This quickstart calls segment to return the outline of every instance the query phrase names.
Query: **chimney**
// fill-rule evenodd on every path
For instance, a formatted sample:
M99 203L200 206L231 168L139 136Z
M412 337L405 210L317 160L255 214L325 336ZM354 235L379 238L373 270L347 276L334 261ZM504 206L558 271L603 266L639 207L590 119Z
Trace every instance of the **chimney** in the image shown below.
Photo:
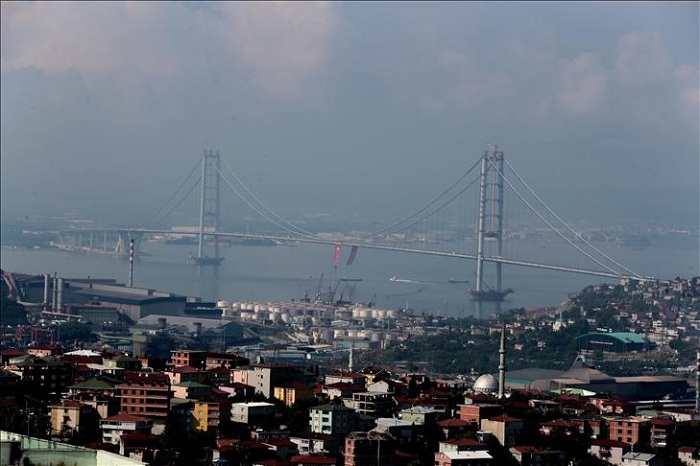
M48 310L49 305L50 301L49 300L50 278L50 274L44 274L44 298L43 300L45 309Z
M59 313L60 312L62 311L63 301L63 295L64 281L62 278L58 278L57 281L57 304L56 309Z
M128 286L129 288L133 288L133 280L134 258L134 240L132 239L130 240L129 257L129 267Z

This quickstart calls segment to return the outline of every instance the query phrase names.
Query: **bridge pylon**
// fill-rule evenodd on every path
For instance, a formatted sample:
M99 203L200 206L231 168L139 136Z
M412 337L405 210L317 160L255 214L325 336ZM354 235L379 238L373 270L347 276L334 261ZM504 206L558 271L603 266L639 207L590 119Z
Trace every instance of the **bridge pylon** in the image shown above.
M495 145L489 145L484 152L481 161L478 219L477 234L476 279L475 288L470 291L474 300L502 301L513 290L509 288L504 290L502 280L502 262L495 262L496 285L495 289L485 289L483 281L485 256L484 245L486 240L495 240L498 258L502 257L503 243L504 195L504 153Z
M205 252L205 238L209 233L218 233L219 223L220 203L219 199L220 191L220 152L211 150L205 150L202 159L200 211L198 239L198 253L196 257L192 257L196 264L201 266L208 265L218 266L223 262L224 258L219 256L219 239L218 235L211 235L214 243L214 249L213 256L208 256Z

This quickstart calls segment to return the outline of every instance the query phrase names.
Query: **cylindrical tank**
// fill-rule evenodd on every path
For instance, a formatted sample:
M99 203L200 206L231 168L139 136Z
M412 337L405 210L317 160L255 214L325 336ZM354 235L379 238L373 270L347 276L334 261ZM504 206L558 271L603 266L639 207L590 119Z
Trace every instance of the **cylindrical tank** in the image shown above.
M322 327L319 332L319 336L322 341L326 343L331 343L333 339L334 335L334 331L331 329L326 327Z
M224 300L221 300L217 301L217 307L223 309L230 308L231 306L229 302Z
M361 309L359 308L354 308L352 311L352 318L355 319L359 319L361 315Z
M333 332L333 337L337 339L338 338L344 338L346 335L347 337L347 331L344 329L335 329Z
M377 332L371 332L370 335L370 341L372 342L379 343L381 339L381 334Z

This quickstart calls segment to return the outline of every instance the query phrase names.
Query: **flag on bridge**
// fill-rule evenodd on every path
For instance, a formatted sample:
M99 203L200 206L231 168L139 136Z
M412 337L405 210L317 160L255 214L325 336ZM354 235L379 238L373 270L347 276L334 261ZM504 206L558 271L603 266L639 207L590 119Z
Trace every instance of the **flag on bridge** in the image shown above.
M355 259L359 248L357 247L359 246L352 246L352 248L346 264L347 266L352 265Z
M333 263L334 267L337 267L341 256L342 246L339 242L335 246L334 256Z

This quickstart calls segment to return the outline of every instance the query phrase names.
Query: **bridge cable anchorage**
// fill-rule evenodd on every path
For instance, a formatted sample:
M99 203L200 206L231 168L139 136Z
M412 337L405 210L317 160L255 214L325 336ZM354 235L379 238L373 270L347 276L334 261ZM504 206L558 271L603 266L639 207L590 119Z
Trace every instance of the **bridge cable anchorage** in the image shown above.
M270 214L280 221L301 232L305 235L313 237L317 237L317 235L306 230L288 221L282 217L277 214L255 195L236 174L229 165L224 158L223 162L226 169L227 169L248 195L249 195L257 202Z
M430 207L444 196L467 177L479 164L481 160L477 160L473 165L445 190L440 194L422 207L417 211L410 215L388 226L362 236L361 239L369 239L386 234L390 234L399 231L403 228L408 228L416 224L417 222L404 227L398 228L404 223L412 219ZM423 217L418 221L421 221L436 213L450 203L467 189L463 189L458 195L454 197L446 204L444 204L437 210L425 217ZM475 182L473 182L467 187L469 187Z
M270 217L256 207L234 186L230 182L221 172L216 166L215 169L219 174L225 183L249 208L269 222L286 232L298 236L309 238L318 238L318 236L306 231L299 227L285 220L270 210L266 208L270 213L272 215L280 219L280 221L292 226L292 228L288 227ZM261 205L265 205L259 201ZM291 229L294 228L299 231Z
M538 211L531 204L513 185L501 172L498 173L523 203L553 231L558 236L598 265L619 277L623 276L613 268L608 266L577 245L570 239L564 235ZM489 161L497 172L498 170L493 163Z
M150 216L147 220L140 223L140 227L144 228L155 219L166 206L174 199L189 180L189 179L193 174L199 166L201 162L198 160L192 168L189 173L180 185L175 191L161 206L154 214ZM193 188L190 188L187 194L177 203L175 207L170 210L165 216L166 217L170 215L174 209L178 207L192 192ZM193 186L197 184L200 181L198 180Z
M525 187L542 205L551 214L569 230L575 236L596 252L623 270L634 276L640 276L639 274L620 263L607 254L601 251L586 239L574 230L549 207L530 187L522 178L516 170L512 166L507 159L505 161L507 165L517 178Z

